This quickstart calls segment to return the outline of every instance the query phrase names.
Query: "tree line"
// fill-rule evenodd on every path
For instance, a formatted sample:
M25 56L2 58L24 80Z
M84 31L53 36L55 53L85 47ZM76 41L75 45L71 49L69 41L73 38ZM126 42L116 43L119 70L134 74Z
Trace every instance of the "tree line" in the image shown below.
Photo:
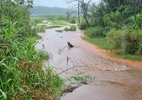
M54 7L50 7L36 6L32 6L34 7L30 9L30 13L32 16L43 15L66 15L67 9L66 8Z
M99 37L104 38L108 38L115 44L112 49L119 50L124 53L122 54L141 55L142 53L142 37L141 33L142 23L142 0L101 0L98 5L94 2L90 0L86 1L87 0L67 0L68 2L69 3L76 2L76 4L78 3L77 9L78 15L78 20L80 28L81 29L86 29L86 30L90 28L90 32L86 33L89 37L94 38ZM123 43L122 41L123 39ZM123 47L123 51L122 49Z

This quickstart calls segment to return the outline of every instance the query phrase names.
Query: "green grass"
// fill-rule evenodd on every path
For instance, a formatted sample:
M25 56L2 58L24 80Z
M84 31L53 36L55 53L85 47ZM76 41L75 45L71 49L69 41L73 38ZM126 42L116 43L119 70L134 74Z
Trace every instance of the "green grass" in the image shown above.
M31 17L31 21L32 25L37 25L38 23L42 23L42 19L41 18L37 18Z
M37 52L39 61L40 60L48 60L49 58L48 53L44 51L40 50L38 51Z
M122 50L114 49L115 45L116 44L112 41L111 41L107 38L95 38L83 37L83 39L93 44L95 44L101 48L106 50L110 50L114 52L112 53L114 53L121 56L121 57L126 59L135 60L142 61L142 56L141 55L137 55L123 54L122 56Z
M0 38L1 43L0 46L0 75L0 100L30 100L28 99L38 100L39 98L45 100L55 100L61 89L63 81L59 76L56 76L56 74L50 66L46 66L49 67L45 70L43 70L43 59L47 60L50 58L49 57L46 52L42 51L36 51L35 47L36 39L32 37L34 35L31 33L29 33L29 36L24 36L20 37L18 33L19 33L19 29L16 27L14 25L11 21L7 21L8 23L7 22L8 27L1 27L0 32L1 33Z
M58 28L62 26L52 25L51 26L47 26L47 29Z
M41 32L45 32L45 28L46 29L49 27L45 25L36 25L35 27L36 33Z
M64 30L65 31L76 31L76 26L74 25L72 25L68 28L67 26Z
M83 84L81 83L86 83L86 84L93 79L93 77L86 75L82 76L72 76L71 78L78 82L78 83Z
M62 30L56 30L56 32L62 33L64 31Z
M124 54L125 55L121 55L121 57L126 59L135 60L142 61L142 55L136 55Z
M108 38L94 38L84 37L83 39L93 44L95 44L103 49L110 50L112 50L114 47L115 43L110 41Z
M66 22L62 20L47 20L50 22L55 26L63 26L67 25L67 22Z
M98 29L95 29L98 27L89 27L91 28L87 28L84 32L84 34L91 38L92 37L94 36L92 35L96 32L94 31Z

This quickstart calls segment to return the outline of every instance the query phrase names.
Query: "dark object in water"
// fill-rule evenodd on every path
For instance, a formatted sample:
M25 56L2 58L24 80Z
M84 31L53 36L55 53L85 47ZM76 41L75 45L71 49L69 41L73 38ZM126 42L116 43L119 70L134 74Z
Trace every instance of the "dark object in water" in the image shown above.
M74 47L71 43L67 41L67 43L70 48Z

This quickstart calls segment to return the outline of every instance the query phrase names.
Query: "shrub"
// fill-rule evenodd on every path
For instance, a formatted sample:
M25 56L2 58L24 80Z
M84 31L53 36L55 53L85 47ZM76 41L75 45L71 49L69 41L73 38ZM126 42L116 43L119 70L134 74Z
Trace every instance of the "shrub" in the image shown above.
M90 27L92 28L87 28L89 29L85 30L85 34L91 38L100 37L105 37L107 32L109 29L110 28L106 28L96 27Z
M84 31L84 34L90 37L91 39L93 37L92 33L93 35L96 29L94 28L96 27L91 27L87 29Z
M129 54L142 54L141 50L140 50L142 47L141 48L142 39L142 35L139 30L134 30L126 34L126 47L125 51Z
M118 30L112 29L112 30L108 32L107 37L113 41L114 43L115 41L115 45L114 49L118 49L127 54L133 54L131 55L136 54L142 54L142 44L141 46L142 40L142 35L140 30L132 30L132 31L128 29L127 30L126 32L122 31L123 30ZM123 49L125 50L122 50Z
M75 25L71 25L73 26L70 26L70 28L68 28L67 27L63 30L68 31L76 31L76 26Z
M84 23L80 23L79 25L79 29L83 30L88 28L90 26L88 24Z
M76 23L75 19L72 18L69 22L73 24L75 24Z
M108 37L111 41L112 42L116 43L115 44L114 50L115 49L120 49L121 47L122 39L122 35L123 31L121 30L111 29L107 34L107 39Z

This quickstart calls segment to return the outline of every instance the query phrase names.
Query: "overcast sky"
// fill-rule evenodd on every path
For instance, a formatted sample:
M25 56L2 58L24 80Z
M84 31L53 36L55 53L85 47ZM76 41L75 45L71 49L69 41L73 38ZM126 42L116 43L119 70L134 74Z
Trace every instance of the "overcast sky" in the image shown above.
M34 0L34 5L37 6L41 6L54 7L61 7L66 8L70 5L64 2L68 0ZM100 0L91 0L94 2L98 3Z

